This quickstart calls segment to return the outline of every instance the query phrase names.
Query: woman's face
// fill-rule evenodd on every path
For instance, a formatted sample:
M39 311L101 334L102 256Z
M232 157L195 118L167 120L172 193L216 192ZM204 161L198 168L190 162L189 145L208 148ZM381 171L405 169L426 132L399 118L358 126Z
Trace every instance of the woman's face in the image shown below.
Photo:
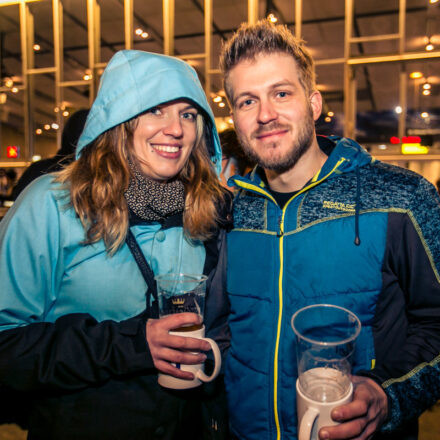
M143 173L152 179L160 181L166 181L176 176L183 168L194 146L197 137L196 126L197 109L191 103L181 100L162 104L149 110L138 118L138 123L133 135L133 142L134 152Z

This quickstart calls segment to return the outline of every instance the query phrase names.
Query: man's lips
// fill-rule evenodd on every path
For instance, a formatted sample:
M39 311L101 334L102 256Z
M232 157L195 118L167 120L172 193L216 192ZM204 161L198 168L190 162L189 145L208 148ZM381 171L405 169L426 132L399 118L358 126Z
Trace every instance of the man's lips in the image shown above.
M276 130L273 130L268 132L260 133L255 136L257 140L265 140L270 138L272 139L275 137L280 137L287 133L289 131L286 129L280 129Z

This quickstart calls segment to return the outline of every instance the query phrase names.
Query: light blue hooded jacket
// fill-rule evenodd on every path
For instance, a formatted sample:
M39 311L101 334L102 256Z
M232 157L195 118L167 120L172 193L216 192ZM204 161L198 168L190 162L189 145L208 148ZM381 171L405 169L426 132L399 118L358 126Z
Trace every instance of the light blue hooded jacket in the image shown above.
M53 175L46 175L36 180L20 197L0 224L0 331L38 322L53 322L61 316L74 313L89 313L99 321L107 319L119 321L140 313L145 309L145 282L126 244L113 257L109 257L102 241L89 246L81 244L85 237L85 231L73 209L68 206L68 194L55 183ZM183 98L192 101L203 113L208 131L208 143L212 159L218 169L221 165L221 151L213 115L195 71L186 63L175 58L134 50L124 50L115 54L104 71L97 97L91 109L77 147L77 155L103 132L159 104ZM191 242L184 237L182 226L163 230L158 222L133 226L132 230L155 274L174 272L202 273L205 262L205 248L202 242Z

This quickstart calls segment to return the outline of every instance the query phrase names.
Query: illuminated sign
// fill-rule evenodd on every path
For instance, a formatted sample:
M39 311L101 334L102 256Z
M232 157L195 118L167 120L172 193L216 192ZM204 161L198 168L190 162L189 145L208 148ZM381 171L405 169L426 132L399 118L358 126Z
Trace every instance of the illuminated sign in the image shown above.
M6 149L6 154L7 158L18 158L20 154L20 147L16 146L7 146Z

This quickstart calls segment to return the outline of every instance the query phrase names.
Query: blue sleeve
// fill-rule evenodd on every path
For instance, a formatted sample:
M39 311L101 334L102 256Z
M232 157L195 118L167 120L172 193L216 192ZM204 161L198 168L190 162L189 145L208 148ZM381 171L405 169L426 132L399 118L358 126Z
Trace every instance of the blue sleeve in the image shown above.
M57 296L57 291L63 275L63 264L59 249L60 231L60 206L66 201L59 201L60 190L53 190L50 176L44 176L33 183L25 190L0 224L0 382L14 389L26 391L43 389L58 390L74 390L100 383L114 376L143 372L155 372L146 341L145 326L148 317L143 314L118 323L110 320L99 322L87 313L68 314L53 322L47 322L46 316Z

